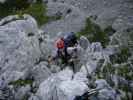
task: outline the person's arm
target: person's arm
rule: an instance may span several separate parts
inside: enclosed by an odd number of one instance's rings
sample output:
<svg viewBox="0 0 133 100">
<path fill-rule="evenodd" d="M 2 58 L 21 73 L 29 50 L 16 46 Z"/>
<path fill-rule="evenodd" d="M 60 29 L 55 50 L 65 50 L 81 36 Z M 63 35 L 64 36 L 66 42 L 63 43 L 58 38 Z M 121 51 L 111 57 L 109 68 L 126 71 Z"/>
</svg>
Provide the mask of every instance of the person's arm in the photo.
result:
<svg viewBox="0 0 133 100">
<path fill-rule="evenodd" d="M 56 54 L 53 55 L 48 57 L 48 62 L 51 63 L 51 62 L 56 60 L 57 58 L 58 60 L 59 55 L 59 51 L 57 49 Z"/>
<path fill-rule="evenodd" d="M 74 51 L 78 48 L 74 47 L 69 47 L 68 46 L 67 51 L 70 56 L 73 52 L 76 52 Z"/>
</svg>

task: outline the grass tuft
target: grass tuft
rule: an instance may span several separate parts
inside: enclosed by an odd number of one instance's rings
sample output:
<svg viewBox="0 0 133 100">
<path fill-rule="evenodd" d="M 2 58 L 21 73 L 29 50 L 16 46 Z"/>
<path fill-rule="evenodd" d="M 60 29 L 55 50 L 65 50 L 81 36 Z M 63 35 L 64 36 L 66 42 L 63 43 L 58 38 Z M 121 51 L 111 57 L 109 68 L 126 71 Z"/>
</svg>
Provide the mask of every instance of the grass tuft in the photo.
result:
<svg viewBox="0 0 133 100">
<path fill-rule="evenodd" d="M 101 29 L 100 26 L 95 23 L 94 23 L 89 19 L 91 18 L 87 18 L 86 21 L 86 25 L 84 29 L 83 29 L 79 32 L 78 32 L 77 36 L 79 37 L 83 35 L 87 37 L 90 42 L 101 42 L 104 48 L 107 44 L 108 44 L 109 40 L 108 36 L 106 32 L 103 32 L 105 31 Z"/>
<path fill-rule="evenodd" d="M 29 6 L 29 7 L 22 10 L 19 10 L 12 13 L 17 14 L 21 16 L 21 15 L 25 14 L 29 14 L 34 17 L 37 21 L 39 25 L 40 25 L 44 24 L 48 22 L 49 18 L 46 14 L 46 5 L 42 4 L 44 3 L 38 2 L 36 3 L 34 3 Z"/>
<path fill-rule="evenodd" d="M 26 80 L 18 79 L 20 80 L 13 81 L 8 84 L 18 86 L 24 86 L 28 84 L 31 85 L 33 82 L 33 80 Z"/>
</svg>

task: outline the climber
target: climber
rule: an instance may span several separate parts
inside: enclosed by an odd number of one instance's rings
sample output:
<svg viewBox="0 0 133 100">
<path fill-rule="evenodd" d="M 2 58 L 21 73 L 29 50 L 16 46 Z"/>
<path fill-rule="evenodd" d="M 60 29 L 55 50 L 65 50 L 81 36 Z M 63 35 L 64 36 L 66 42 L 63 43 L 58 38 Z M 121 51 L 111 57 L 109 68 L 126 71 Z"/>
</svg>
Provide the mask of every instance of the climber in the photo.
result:
<svg viewBox="0 0 133 100">
<path fill-rule="evenodd" d="M 68 64 L 68 61 L 71 57 L 70 53 L 69 55 L 67 48 L 68 50 L 68 47 L 74 47 L 77 42 L 77 38 L 75 34 L 76 33 L 71 32 L 69 33 L 65 36 L 64 37 L 60 37 L 60 38 L 56 40 L 55 45 L 57 49 L 56 55 L 54 57 L 50 57 L 49 59 L 49 63 L 50 62 L 59 58 L 61 58 L 62 59 L 64 64 Z"/>
</svg>

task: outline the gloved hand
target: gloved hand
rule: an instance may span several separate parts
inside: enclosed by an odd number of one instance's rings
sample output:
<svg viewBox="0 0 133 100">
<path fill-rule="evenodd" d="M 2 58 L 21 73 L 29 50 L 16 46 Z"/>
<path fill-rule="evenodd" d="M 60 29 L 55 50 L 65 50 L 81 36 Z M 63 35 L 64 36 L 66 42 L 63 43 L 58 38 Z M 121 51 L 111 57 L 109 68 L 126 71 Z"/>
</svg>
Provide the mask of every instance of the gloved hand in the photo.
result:
<svg viewBox="0 0 133 100">
<path fill-rule="evenodd" d="M 51 56 L 48 56 L 48 63 L 51 63 L 53 60 Z"/>
</svg>

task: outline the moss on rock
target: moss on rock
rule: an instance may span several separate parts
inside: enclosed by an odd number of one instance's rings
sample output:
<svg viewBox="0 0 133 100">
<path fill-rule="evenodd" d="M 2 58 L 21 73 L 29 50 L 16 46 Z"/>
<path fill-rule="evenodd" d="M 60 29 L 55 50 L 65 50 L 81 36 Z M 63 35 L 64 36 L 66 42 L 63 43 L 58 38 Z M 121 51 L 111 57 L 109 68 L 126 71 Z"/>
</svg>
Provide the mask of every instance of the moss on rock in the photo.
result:
<svg viewBox="0 0 133 100">
<path fill-rule="evenodd" d="M 19 79 L 20 80 L 13 81 L 8 84 L 18 86 L 24 86 L 28 84 L 31 85 L 33 82 L 34 81 L 29 79 L 25 80 Z"/>
</svg>

